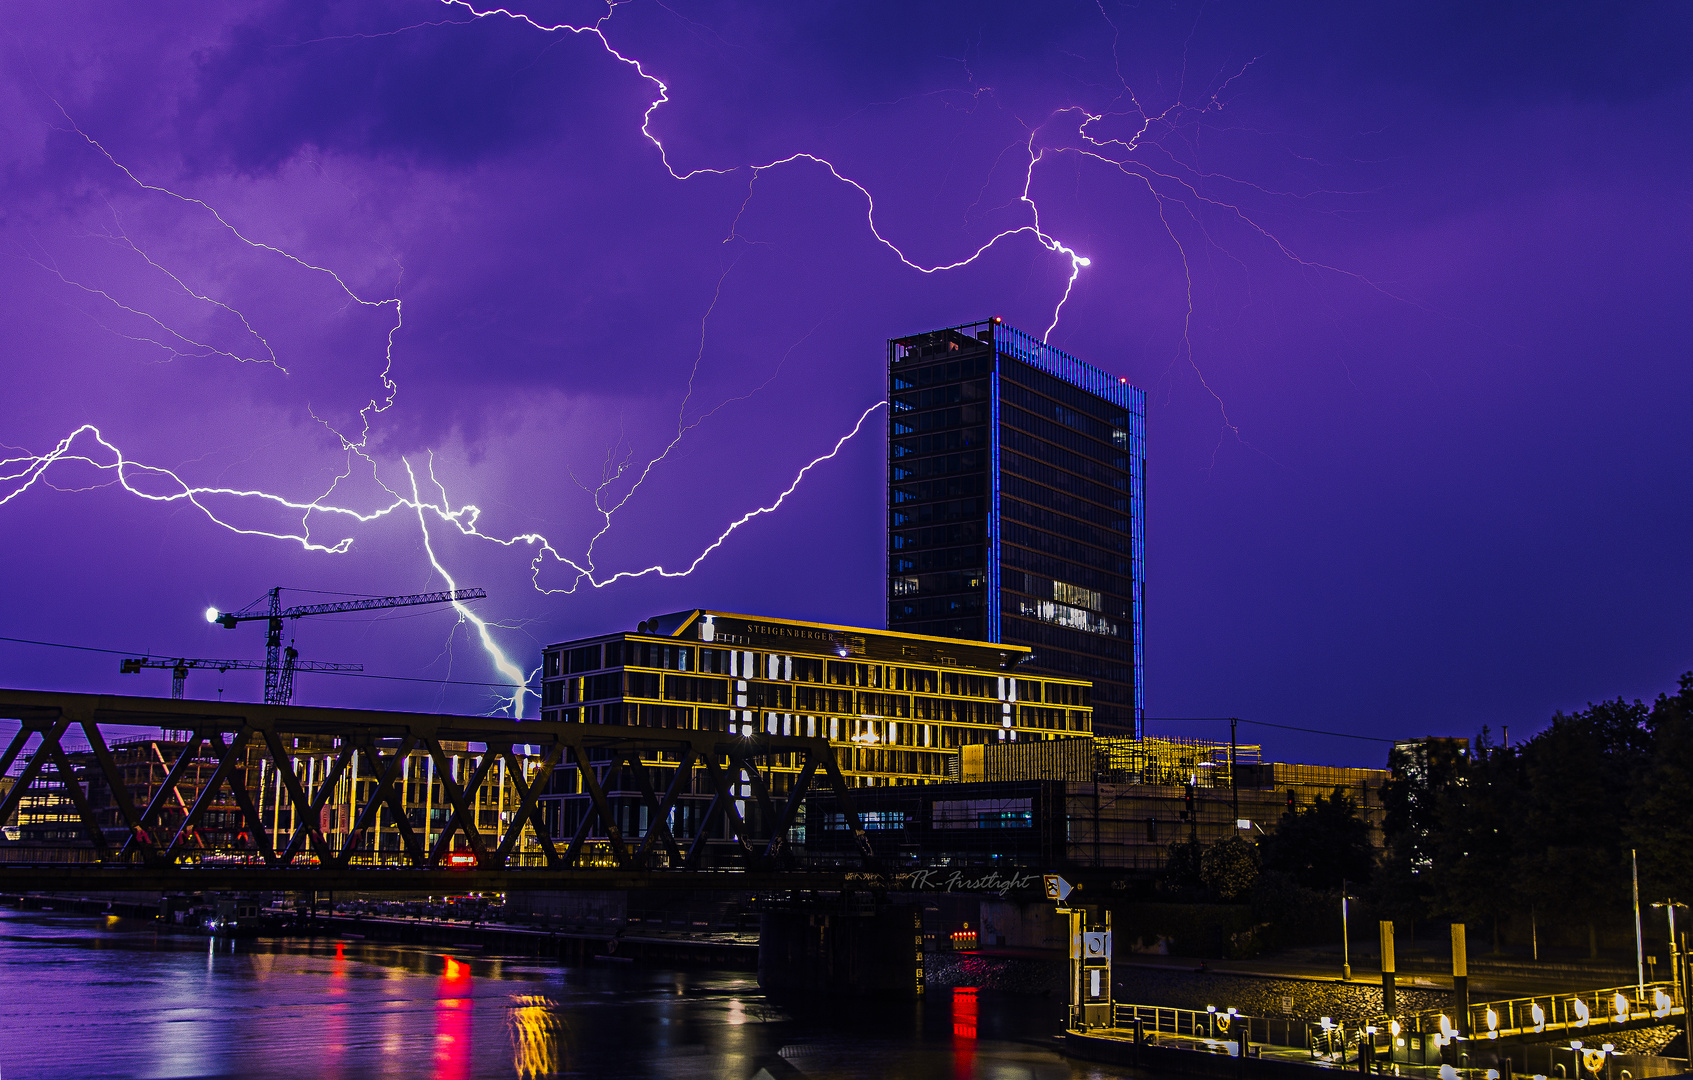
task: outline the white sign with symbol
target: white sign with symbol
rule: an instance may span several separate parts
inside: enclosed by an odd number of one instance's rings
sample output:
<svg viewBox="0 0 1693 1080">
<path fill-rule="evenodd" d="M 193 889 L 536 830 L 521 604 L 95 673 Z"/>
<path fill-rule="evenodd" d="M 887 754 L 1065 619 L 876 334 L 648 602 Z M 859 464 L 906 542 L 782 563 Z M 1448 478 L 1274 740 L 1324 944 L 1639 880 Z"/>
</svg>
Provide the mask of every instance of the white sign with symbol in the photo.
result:
<svg viewBox="0 0 1693 1080">
<path fill-rule="evenodd" d="M 1043 875 L 1046 899 L 1063 902 L 1074 888 L 1059 875 L 1053 874 Z"/>
</svg>

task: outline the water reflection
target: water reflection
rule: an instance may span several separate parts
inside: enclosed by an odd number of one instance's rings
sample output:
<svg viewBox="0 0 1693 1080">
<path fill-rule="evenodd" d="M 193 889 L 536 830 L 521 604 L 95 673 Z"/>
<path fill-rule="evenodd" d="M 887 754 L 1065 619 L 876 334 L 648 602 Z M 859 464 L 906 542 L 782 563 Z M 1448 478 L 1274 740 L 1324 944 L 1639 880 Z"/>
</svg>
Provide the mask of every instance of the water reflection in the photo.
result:
<svg viewBox="0 0 1693 1080">
<path fill-rule="evenodd" d="M 443 957 L 443 968 L 437 991 L 435 1033 L 435 1076 L 440 1080 L 469 1080 L 472 1060 L 472 980 L 470 966 L 451 957 Z"/>
<path fill-rule="evenodd" d="M 1053 1002 L 965 988 L 936 989 L 923 1003 L 892 1000 L 768 1000 L 748 973 L 656 970 L 623 964 L 564 968 L 554 962 L 328 938 L 220 942 L 160 930 L 154 922 L 0 910 L 0 1075 L 7 1080 L 66 1077 L 165 1078 L 513 1080 L 556 1076 L 748 1080 L 758 1074 L 809 1080 L 941 1080 L 1009 1076 L 1048 1080 L 1101 1075 L 1058 1057 L 1050 1041 L 1062 1014 Z"/>
<path fill-rule="evenodd" d="M 514 1071 L 519 1078 L 550 1076 L 561 1071 L 558 1036 L 560 1024 L 553 1011 L 555 1003 L 541 995 L 513 995 L 508 1020 L 512 1043 Z"/>
</svg>

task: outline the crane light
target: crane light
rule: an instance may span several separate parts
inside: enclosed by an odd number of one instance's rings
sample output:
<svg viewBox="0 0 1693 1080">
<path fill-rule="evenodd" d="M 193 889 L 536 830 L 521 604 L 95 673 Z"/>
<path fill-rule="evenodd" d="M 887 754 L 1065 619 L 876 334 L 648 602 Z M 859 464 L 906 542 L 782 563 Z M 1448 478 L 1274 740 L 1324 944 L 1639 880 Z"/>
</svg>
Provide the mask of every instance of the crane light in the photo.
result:
<svg viewBox="0 0 1693 1080">
<path fill-rule="evenodd" d="M 205 612 L 205 618 L 208 623 L 217 623 L 220 613 L 216 607 L 208 607 Z"/>
</svg>

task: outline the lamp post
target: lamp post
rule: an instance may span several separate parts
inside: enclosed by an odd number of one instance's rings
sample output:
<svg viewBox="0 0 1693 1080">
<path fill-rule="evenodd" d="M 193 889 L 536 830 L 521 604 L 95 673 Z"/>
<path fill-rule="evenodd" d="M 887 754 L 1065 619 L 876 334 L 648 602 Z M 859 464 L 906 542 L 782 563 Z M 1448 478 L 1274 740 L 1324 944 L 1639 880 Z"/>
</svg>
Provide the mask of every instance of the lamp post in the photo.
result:
<svg viewBox="0 0 1693 1080">
<path fill-rule="evenodd" d="M 1680 971 L 1682 959 L 1679 954 L 1675 925 L 1674 911 L 1676 907 L 1686 907 L 1672 898 L 1668 898 L 1664 901 L 1651 903 L 1653 909 L 1665 909 L 1668 921 L 1672 981 L 1679 995 L 1681 985 Z"/>
<path fill-rule="evenodd" d="M 1631 864 L 1633 903 L 1637 944 L 1637 999 L 1644 997 L 1644 962 L 1643 937 L 1640 904 L 1637 851 L 1631 848 Z"/>
<path fill-rule="evenodd" d="M 1343 928 L 1343 981 L 1349 981 L 1351 974 L 1349 955 L 1348 891 L 1346 881 L 1343 877 L 1343 884 L 1341 901 Z"/>
</svg>

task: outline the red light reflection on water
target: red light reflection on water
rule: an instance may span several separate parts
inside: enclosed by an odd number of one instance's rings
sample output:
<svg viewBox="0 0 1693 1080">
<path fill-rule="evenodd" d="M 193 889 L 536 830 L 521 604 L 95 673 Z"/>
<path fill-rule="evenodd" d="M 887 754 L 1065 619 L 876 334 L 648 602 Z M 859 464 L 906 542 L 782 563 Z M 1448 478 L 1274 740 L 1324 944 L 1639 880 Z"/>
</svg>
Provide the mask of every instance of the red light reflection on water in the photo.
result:
<svg viewBox="0 0 1693 1080">
<path fill-rule="evenodd" d="M 470 1075 L 472 1014 L 471 970 L 469 965 L 445 956 L 443 970 L 438 989 L 434 1061 L 436 1080 L 468 1080 Z"/>
<path fill-rule="evenodd" d="M 974 1076 L 975 1041 L 977 1037 L 978 989 L 974 987 L 954 987 L 952 999 L 952 1014 L 954 1045 L 954 1073 L 957 1078 L 968 1078 Z"/>
<path fill-rule="evenodd" d="M 336 941 L 328 978 L 327 994 L 329 1001 L 321 1021 L 320 1045 L 323 1053 L 322 1075 L 329 1080 L 338 1080 L 345 1075 L 345 1055 L 349 1033 L 348 1015 L 349 1005 L 345 999 L 348 992 L 348 962 L 344 942 Z"/>
</svg>

